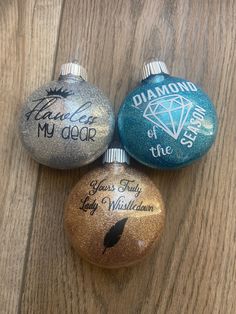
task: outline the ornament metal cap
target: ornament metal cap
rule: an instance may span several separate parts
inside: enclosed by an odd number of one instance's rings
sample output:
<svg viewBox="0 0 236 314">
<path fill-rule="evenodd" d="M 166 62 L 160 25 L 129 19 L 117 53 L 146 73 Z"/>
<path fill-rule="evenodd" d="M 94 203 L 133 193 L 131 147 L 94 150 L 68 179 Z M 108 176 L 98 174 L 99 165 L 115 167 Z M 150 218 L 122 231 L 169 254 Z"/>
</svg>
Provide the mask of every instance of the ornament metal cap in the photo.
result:
<svg viewBox="0 0 236 314">
<path fill-rule="evenodd" d="M 80 76 L 83 80 L 87 81 L 87 72 L 85 68 L 81 66 L 78 62 L 71 62 L 63 64 L 62 64 L 61 68 L 60 75 L 67 75 L 72 74 L 70 75 Z"/>
<path fill-rule="evenodd" d="M 103 163 L 124 163 L 129 164 L 129 162 L 130 160 L 128 155 L 124 149 L 120 148 L 109 148 L 104 154 L 103 159 Z"/>
<path fill-rule="evenodd" d="M 142 70 L 142 80 L 143 80 L 150 76 L 150 75 L 154 75 L 163 73 L 165 74 L 169 74 L 169 72 L 165 63 L 156 59 L 151 59 L 144 63 Z"/>
</svg>

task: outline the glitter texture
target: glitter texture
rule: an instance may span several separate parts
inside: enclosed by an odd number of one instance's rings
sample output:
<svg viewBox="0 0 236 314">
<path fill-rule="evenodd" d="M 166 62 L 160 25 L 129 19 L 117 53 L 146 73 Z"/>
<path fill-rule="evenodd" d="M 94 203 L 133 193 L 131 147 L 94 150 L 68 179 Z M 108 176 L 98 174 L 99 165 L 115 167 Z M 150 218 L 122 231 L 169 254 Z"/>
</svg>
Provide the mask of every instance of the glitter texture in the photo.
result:
<svg viewBox="0 0 236 314">
<path fill-rule="evenodd" d="M 118 127 L 121 140 L 125 148 L 131 156 L 140 162 L 150 167 L 167 169 L 183 167 L 202 157 L 211 147 L 215 139 L 218 125 L 216 112 L 212 103 L 208 96 L 198 87 L 193 83 L 180 78 L 172 77 L 167 74 L 161 74 L 157 75 L 153 75 L 141 82 L 139 86 L 135 89 L 127 96 L 122 105 L 118 117 Z"/>
<path fill-rule="evenodd" d="M 114 113 L 110 102 L 106 96 L 97 88 L 93 86 L 79 77 L 71 76 L 63 76 L 63 78 L 49 83 L 34 92 L 29 98 L 22 109 L 20 121 L 20 132 L 23 145 L 35 160 L 43 164 L 51 167 L 64 169 L 69 168 L 76 168 L 92 162 L 104 153 L 108 146 L 112 138 L 114 127 Z"/>
<path fill-rule="evenodd" d="M 139 261 L 149 252 L 153 249 L 163 229 L 165 213 L 163 202 L 160 193 L 153 183 L 146 175 L 123 164 L 106 164 L 104 167 L 98 168 L 88 173 L 80 180 L 71 193 L 67 201 L 65 208 L 65 227 L 70 240 L 74 248 L 83 258 L 92 263 L 105 268 L 115 268 L 130 265 Z"/>
</svg>

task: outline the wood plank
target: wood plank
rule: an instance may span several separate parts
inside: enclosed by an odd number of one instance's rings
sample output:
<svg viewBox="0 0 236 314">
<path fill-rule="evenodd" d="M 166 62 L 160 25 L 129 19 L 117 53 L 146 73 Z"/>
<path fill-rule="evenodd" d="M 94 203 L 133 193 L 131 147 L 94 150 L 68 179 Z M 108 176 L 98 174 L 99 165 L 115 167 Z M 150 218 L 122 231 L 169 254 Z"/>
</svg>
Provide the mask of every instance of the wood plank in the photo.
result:
<svg viewBox="0 0 236 314">
<path fill-rule="evenodd" d="M 137 83 L 142 62 L 147 58 L 156 55 L 165 60 L 174 75 L 186 77 L 202 86 L 216 104 L 220 119 L 220 127 L 217 142 L 205 159 L 183 170 L 169 172 L 153 171 L 135 164 L 149 174 L 160 187 L 166 202 L 167 216 L 165 231 L 157 251 L 142 263 L 132 268 L 115 271 L 98 269 L 81 260 L 70 248 L 63 231 L 63 203 L 71 188 L 83 173 L 95 165 L 76 171 L 59 171 L 43 168 L 40 176 L 31 239 L 22 303 L 22 313 L 196 313 L 236 313 L 236 306 L 234 300 L 236 288 L 235 277 L 236 273 L 235 264 L 236 251 L 235 242 L 235 148 L 235 95 L 235 34 L 234 19 L 236 6 L 233 0 L 212 2 L 183 0 L 173 1 L 110 1 L 106 0 L 82 1 L 71 0 L 66 2 L 63 14 L 56 63 L 56 70 L 58 74 L 59 66 L 69 58 L 79 57 L 80 61 L 88 70 L 90 81 L 103 89 L 110 97 L 117 109 L 127 92 Z"/>
<path fill-rule="evenodd" d="M 0 313 L 16 313 L 20 296 L 20 291 L 24 274 L 24 264 L 28 241 L 28 235 L 31 231 L 38 177 L 38 164 L 31 160 L 23 149 L 18 137 L 17 118 L 22 102 L 29 93 L 52 76 L 54 57 L 57 39 L 57 33 L 60 17 L 61 1 L 12 1 L 0 1 L 0 32 L 1 100 L 1 112 L 0 119 L 1 123 L 0 144 L 1 150 L 0 167 L 1 171 L 0 218 L 0 233 L 1 243 L 0 248 L 1 252 L 0 261 Z"/>
</svg>

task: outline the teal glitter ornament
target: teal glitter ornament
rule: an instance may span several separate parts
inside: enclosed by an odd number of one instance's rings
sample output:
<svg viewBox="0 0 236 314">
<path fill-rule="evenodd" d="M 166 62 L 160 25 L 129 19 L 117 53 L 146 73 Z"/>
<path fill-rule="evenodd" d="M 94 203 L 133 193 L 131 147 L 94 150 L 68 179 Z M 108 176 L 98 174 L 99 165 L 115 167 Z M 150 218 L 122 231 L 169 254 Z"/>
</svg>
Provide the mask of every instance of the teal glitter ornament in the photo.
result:
<svg viewBox="0 0 236 314">
<path fill-rule="evenodd" d="M 210 148 L 215 141 L 218 125 L 216 112 L 214 106 L 208 96 L 195 84 L 182 78 L 174 77 L 170 75 L 164 62 L 153 60 L 144 64 L 142 74 L 143 81 L 126 97 L 120 109 L 118 117 L 118 127 L 121 141 L 128 153 L 136 160 L 150 167 L 164 169 L 171 169 L 183 167 L 190 164 L 204 155 Z"/>
</svg>

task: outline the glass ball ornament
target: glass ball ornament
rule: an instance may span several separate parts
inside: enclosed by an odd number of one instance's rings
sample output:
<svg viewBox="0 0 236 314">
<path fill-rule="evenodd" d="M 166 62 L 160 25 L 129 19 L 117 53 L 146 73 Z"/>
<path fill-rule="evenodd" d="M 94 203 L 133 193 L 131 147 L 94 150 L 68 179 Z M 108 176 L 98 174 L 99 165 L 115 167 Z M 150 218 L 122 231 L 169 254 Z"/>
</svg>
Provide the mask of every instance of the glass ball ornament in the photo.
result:
<svg viewBox="0 0 236 314">
<path fill-rule="evenodd" d="M 141 83 L 126 97 L 120 109 L 118 117 L 118 127 L 121 141 L 128 153 L 138 161 L 150 167 L 164 169 L 169 169 L 182 167 L 190 164 L 204 155 L 210 148 L 214 142 L 216 137 L 218 123 L 217 116 L 214 106 L 206 93 L 201 90 L 197 85 L 185 79 L 171 76 L 168 71 L 165 63 L 154 59 L 144 64 Z"/>
<path fill-rule="evenodd" d="M 114 115 L 111 103 L 101 90 L 87 82 L 87 74 L 85 69 L 76 62 L 70 62 L 62 65 L 59 79 L 51 82 L 41 87 L 32 93 L 27 100 L 21 111 L 19 127 L 21 139 L 24 146 L 33 158 L 40 163 L 50 167 L 63 169 L 76 168 L 91 163 L 105 152 L 112 138 L 114 127 Z"/>
<path fill-rule="evenodd" d="M 75 250 L 86 260 L 95 265 L 106 268 L 116 268 L 131 265 L 139 261 L 151 251 L 155 246 L 161 234 L 164 225 L 165 213 L 163 201 L 160 193 L 153 182 L 144 174 L 141 172 L 129 167 L 129 159 L 127 154 L 123 149 L 117 148 L 109 148 L 104 155 L 104 165 L 91 171 L 82 177 L 70 194 L 66 203 L 64 217 L 64 221 L 66 232 L 71 243 Z"/>
</svg>

